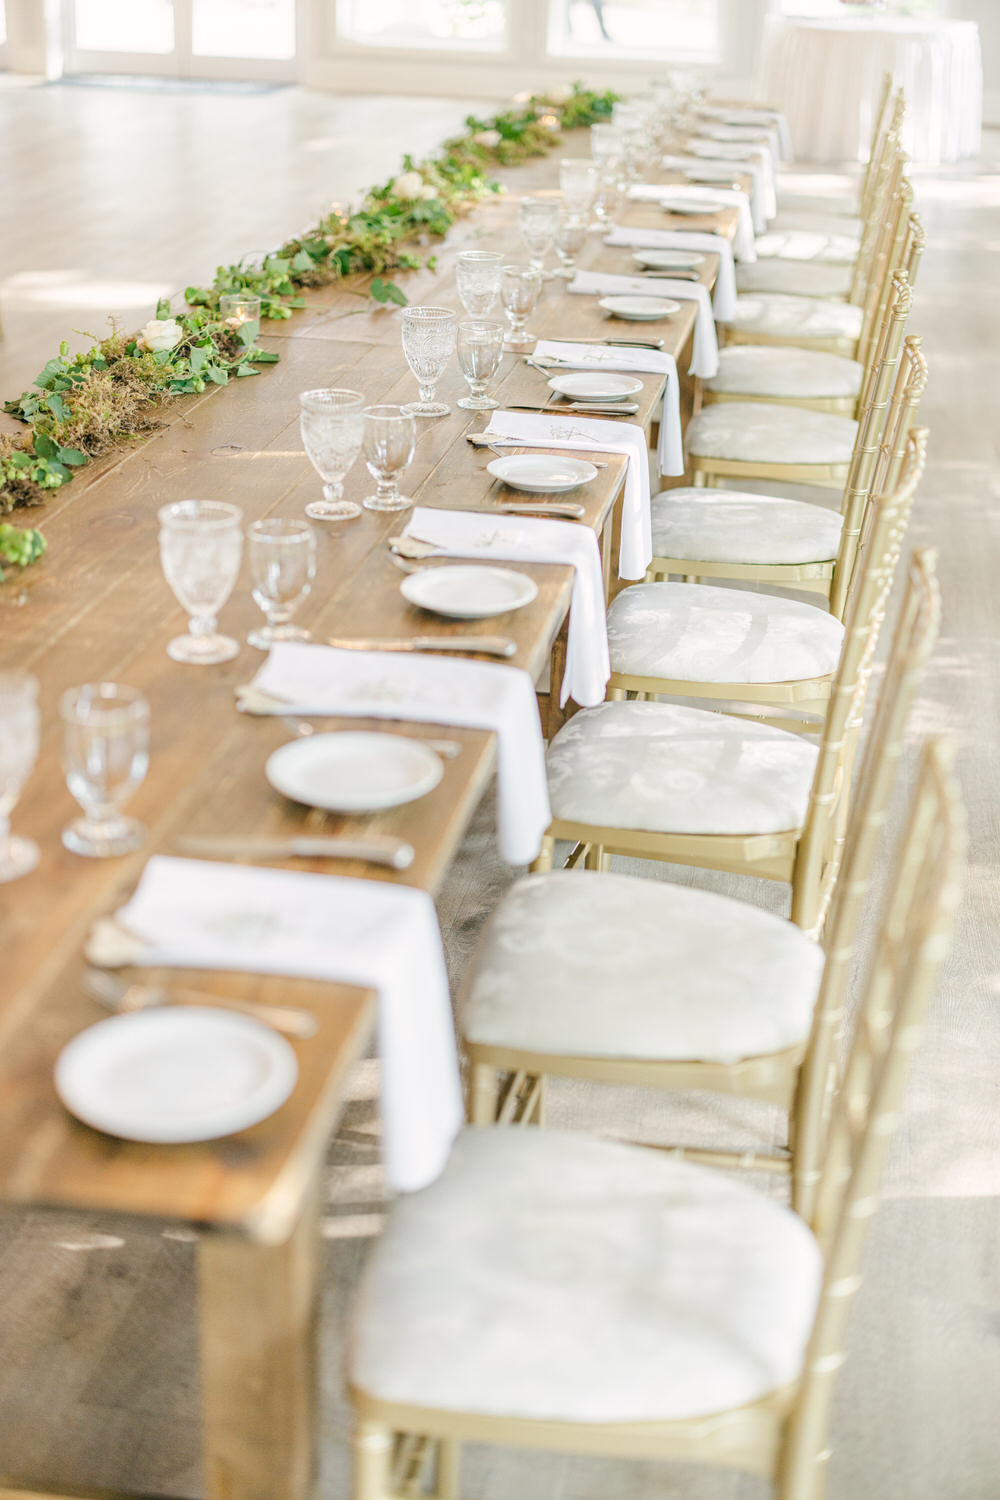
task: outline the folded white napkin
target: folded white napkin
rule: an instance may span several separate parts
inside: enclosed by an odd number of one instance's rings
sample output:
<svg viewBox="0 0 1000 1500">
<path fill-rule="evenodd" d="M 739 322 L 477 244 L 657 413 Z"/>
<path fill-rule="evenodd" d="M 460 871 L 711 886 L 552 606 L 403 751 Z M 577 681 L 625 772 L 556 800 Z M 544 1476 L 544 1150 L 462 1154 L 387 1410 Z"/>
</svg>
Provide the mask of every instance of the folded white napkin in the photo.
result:
<svg viewBox="0 0 1000 1500">
<path fill-rule="evenodd" d="M 764 232 L 767 222 L 762 168 L 758 160 L 749 158 L 738 164 L 720 159 L 692 154 L 688 156 L 680 155 L 668 155 L 661 160 L 661 167 L 665 170 L 694 171 L 706 167 L 723 166 L 734 175 L 748 174 L 751 178 L 750 201 L 751 213 L 755 234 Z"/>
<path fill-rule="evenodd" d="M 618 576 L 631 580 L 644 578 L 652 557 L 650 476 L 646 436 L 642 427 L 616 419 L 562 417 L 495 411 L 486 430 L 489 436 L 515 439 L 520 446 L 555 448 L 568 451 L 620 453 L 628 457 L 624 487 Z"/>
<path fill-rule="evenodd" d="M 695 138 L 686 141 L 685 149 L 696 157 L 713 161 L 751 163 L 760 170 L 761 176 L 764 214 L 767 219 L 773 218 L 777 212 L 777 205 L 774 157 L 768 145 L 743 142 L 725 142 Z"/>
<path fill-rule="evenodd" d="M 763 106 L 719 106 L 703 105 L 698 112 L 704 117 L 721 121 L 725 123 L 747 126 L 762 126 L 776 130 L 781 159 L 788 161 L 793 159 L 792 141 L 787 117 L 779 110 Z"/>
<path fill-rule="evenodd" d="M 528 673 L 512 666 L 415 654 L 341 649 L 303 643 L 280 643 L 273 647 L 252 683 L 257 690 L 282 701 L 281 711 L 307 715 L 370 717 L 477 728 L 497 734 L 498 840 L 501 855 L 512 864 L 526 864 L 535 858 L 550 820 L 543 742 L 534 686 Z"/>
<path fill-rule="evenodd" d="M 755 259 L 753 222 L 748 194 L 739 189 L 725 189 L 711 188 L 696 184 L 654 184 L 636 183 L 629 187 L 628 196 L 631 201 L 662 201 L 668 199 L 692 198 L 713 203 L 719 208 L 734 207 L 738 210 L 738 221 L 733 240 L 733 249 L 736 260 L 751 262 Z"/>
<path fill-rule="evenodd" d="M 707 288 L 702 284 L 663 277 L 644 277 L 584 271 L 579 271 L 567 288 L 569 292 L 603 297 L 614 295 L 671 298 L 677 300 L 695 300 L 698 305 L 692 347 L 690 373 L 705 379 L 712 379 L 718 372 L 718 345 L 711 299 Z"/>
<path fill-rule="evenodd" d="M 463 1115 L 447 975 L 434 903 L 425 892 L 375 881 L 156 856 L 149 860 L 133 898 L 116 914 L 119 922 L 146 945 L 136 960 L 140 964 L 276 974 L 340 982 L 376 989 L 379 995 L 378 1035 L 382 1069 L 380 1098 L 387 1172 L 391 1184 L 400 1191 L 416 1190 L 433 1181 L 444 1165 Z"/>
<path fill-rule="evenodd" d="M 703 232 L 625 227 L 615 227 L 603 242 L 610 247 L 639 249 L 648 248 L 700 251 L 717 254 L 720 259 L 718 274 L 712 296 L 712 302 L 715 319 L 722 322 L 730 321 L 735 314 L 736 286 L 733 246 L 728 237 Z"/>
<path fill-rule="evenodd" d="M 660 423 L 657 459 L 659 473 L 664 476 L 676 476 L 684 473 L 684 461 L 677 368 L 674 356 L 662 351 L 595 345 L 580 345 L 544 339 L 536 344 L 534 355 L 560 359 L 580 370 L 606 370 L 641 373 L 664 373 L 666 377 Z"/>
<path fill-rule="evenodd" d="M 604 584 L 600 550 L 595 532 L 571 521 L 478 513 L 418 507 L 413 510 L 404 534 L 433 544 L 438 554 L 512 561 L 555 562 L 573 565 L 575 573 L 569 616 L 566 663 L 559 704 L 564 705 L 570 696 L 581 706 L 590 707 L 603 701 L 610 674 Z"/>
<path fill-rule="evenodd" d="M 767 145 L 775 161 L 786 159 L 782 147 L 781 134 L 776 124 L 772 122 L 735 124 L 715 123 L 705 120 L 698 129 L 698 133 L 702 138 L 726 141 L 744 142 L 748 141 L 759 142 L 761 137 L 766 137 Z"/>
</svg>

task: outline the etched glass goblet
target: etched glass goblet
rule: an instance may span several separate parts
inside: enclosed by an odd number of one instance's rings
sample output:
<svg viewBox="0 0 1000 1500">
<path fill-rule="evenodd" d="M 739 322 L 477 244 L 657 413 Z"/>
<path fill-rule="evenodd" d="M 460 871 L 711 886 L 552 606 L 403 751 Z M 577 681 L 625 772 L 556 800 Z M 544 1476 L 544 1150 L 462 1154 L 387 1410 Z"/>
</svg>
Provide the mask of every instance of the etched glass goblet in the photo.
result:
<svg viewBox="0 0 1000 1500">
<path fill-rule="evenodd" d="M 62 842 L 71 852 L 91 857 L 106 857 L 127 853 L 141 846 L 147 833 L 142 824 L 124 815 L 121 808 L 144 779 L 148 764 L 149 726 L 149 704 L 133 687 L 101 681 L 68 690 L 59 701 L 64 730 L 63 764 L 69 790 L 84 812 L 83 818 L 72 821 L 62 832 Z"/>
<path fill-rule="evenodd" d="M 193 664 L 215 664 L 232 659 L 239 651 L 239 642 L 217 632 L 217 615 L 229 597 L 237 579 L 242 553 L 242 510 L 226 502 L 186 500 L 163 507 L 158 512 L 161 527 L 159 537 L 161 561 L 166 578 L 178 601 L 191 616 L 189 634 L 169 641 L 167 654 L 176 661 Z"/>
<path fill-rule="evenodd" d="M 525 329 L 527 319 L 536 307 L 542 284 L 541 272 L 533 266 L 520 264 L 510 264 L 503 267 L 501 295 L 508 322 L 507 346 L 514 349 L 533 345 L 538 337 Z"/>
<path fill-rule="evenodd" d="M 363 499 L 365 508 L 375 511 L 395 511 L 409 508 L 414 503 L 411 498 L 400 495 L 398 490 L 399 476 L 412 459 L 416 443 L 416 423 L 407 408 L 395 405 L 376 405 L 364 409 L 364 453 L 367 468 L 377 483 L 376 494 Z"/>
<path fill-rule="evenodd" d="M 337 520 L 354 518 L 361 515 L 360 506 L 343 498 L 344 479 L 357 458 L 362 445 L 364 396 L 356 391 L 336 388 L 309 390 L 300 394 L 300 429 L 306 453 L 323 482 L 323 499 L 308 502 L 304 512 L 312 520 Z"/>
<path fill-rule="evenodd" d="M 39 739 L 39 712 L 37 702 L 38 681 L 28 673 L 2 672 L 0 676 L 0 883 L 8 882 L 28 873 L 37 866 L 40 856 L 39 848 L 33 841 L 10 834 L 9 817 L 37 759 Z"/>
<path fill-rule="evenodd" d="M 277 642 L 311 639 L 309 632 L 290 623 L 295 609 L 308 594 L 316 571 L 316 535 L 307 523 L 298 520 L 275 518 L 254 522 L 248 530 L 249 558 L 252 581 L 252 596 L 265 615 L 266 625 L 251 632 L 246 639 L 250 645 L 266 651 Z"/>
<path fill-rule="evenodd" d="M 483 320 L 491 311 L 499 299 L 503 258 L 500 252 L 476 250 L 465 250 L 458 253 L 456 268 L 456 286 L 463 306 L 472 320 Z"/>
<path fill-rule="evenodd" d="M 583 217 L 588 214 L 597 188 L 598 178 L 598 163 L 591 158 L 566 158 L 559 165 L 559 184 L 563 199 L 565 213 L 572 218 Z"/>
<path fill-rule="evenodd" d="M 561 196 L 557 194 L 542 196 L 525 197 L 520 200 L 518 211 L 518 228 L 520 236 L 528 252 L 532 267 L 544 276 L 544 257 L 553 245 L 558 228 L 561 205 Z"/>
<path fill-rule="evenodd" d="M 409 416 L 430 416 L 449 415 L 449 405 L 434 400 L 435 388 L 455 349 L 456 314 L 452 310 L 431 306 L 406 307 L 402 314 L 402 345 L 404 354 L 411 371 L 418 381 L 420 400 L 406 404 L 403 409 Z"/>
<path fill-rule="evenodd" d="M 586 241 L 588 232 L 588 225 L 586 219 L 581 217 L 564 216 L 560 223 L 555 244 L 556 251 L 561 263 L 561 268 L 554 273 L 559 278 L 572 279 L 576 273 L 576 258 Z"/>
<path fill-rule="evenodd" d="M 614 124 L 599 122 L 590 126 L 590 134 L 591 154 L 603 174 L 607 169 L 617 167 L 624 155 L 624 141 L 622 131 Z"/>
<path fill-rule="evenodd" d="M 457 345 L 458 361 L 471 393 L 456 402 L 463 409 L 477 411 L 497 409 L 501 403 L 486 394 L 488 382 L 496 375 L 502 360 L 505 330 L 501 323 L 462 322 L 458 326 Z"/>
</svg>

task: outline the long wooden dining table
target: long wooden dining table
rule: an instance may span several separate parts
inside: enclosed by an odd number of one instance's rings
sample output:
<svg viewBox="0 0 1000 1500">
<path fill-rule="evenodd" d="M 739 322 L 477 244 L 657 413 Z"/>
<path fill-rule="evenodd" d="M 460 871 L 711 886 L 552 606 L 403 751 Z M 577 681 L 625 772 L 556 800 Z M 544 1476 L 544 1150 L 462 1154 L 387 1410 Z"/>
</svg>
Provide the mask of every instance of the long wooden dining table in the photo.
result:
<svg viewBox="0 0 1000 1500">
<path fill-rule="evenodd" d="M 44 561 L 0 588 L 0 668 L 33 672 L 39 680 L 43 730 L 39 761 L 16 810 L 15 827 L 42 848 L 40 868 L 1 890 L 0 911 L 0 1203 L 6 1210 L 57 1209 L 179 1222 L 197 1231 L 205 1487 L 212 1500 L 300 1500 L 315 1481 L 321 1169 L 350 1068 L 372 1037 L 376 996 L 357 987 L 239 973 L 170 971 L 170 982 L 229 997 L 309 1008 L 318 1020 L 317 1035 L 296 1045 L 300 1079 L 289 1101 L 266 1121 L 224 1139 L 180 1146 L 136 1144 L 102 1134 L 72 1119 L 55 1094 L 52 1068 L 64 1043 L 104 1014 L 82 989 L 83 949 L 90 927 L 130 895 L 151 852 L 167 852 L 180 835 L 392 832 L 414 845 L 415 862 L 401 874 L 347 861 L 295 861 L 295 868 L 398 881 L 436 894 L 495 768 L 492 734 L 447 726 L 460 748 L 435 789 L 415 803 L 365 818 L 340 818 L 284 801 L 264 781 L 264 760 L 291 732 L 280 720 L 237 713 L 234 690 L 252 677 L 263 657 L 247 645 L 231 663 L 205 668 L 176 664 L 165 652 L 182 614 L 160 571 L 157 508 L 192 496 L 235 502 L 249 523 L 266 516 L 299 517 L 320 486 L 298 436 L 299 391 L 324 385 L 357 388 L 373 403 L 414 398 L 394 311 L 373 307 L 361 280 L 306 293 L 307 309 L 261 338 L 281 361 L 262 376 L 168 406 L 152 439 L 103 457 L 27 519 L 43 527 L 50 548 Z M 150 771 L 128 807 L 149 829 L 145 848 L 121 859 L 85 860 L 63 849 L 59 833 L 75 810 L 61 771 L 58 697 L 67 687 L 94 680 L 126 682 L 142 690 L 151 707 Z M 359 520 L 318 525 L 319 572 L 297 618 L 316 638 L 451 635 L 457 627 L 407 604 L 387 542 L 407 516 L 366 511 Z M 485 471 L 492 456 L 465 441 L 485 423 L 453 405 L 466 386 L 454 363 L 438 386 L 451 415 L 423 422 L 404 488 L 422 505 L 491 510 L 511 495 Z M 409 300 L 460 309 L 453 275 L 460 248 L 495 248 L 524 261 L 514 220 L 519 195 L 556 185 L 559 156 L 581 152 L 571 136 L 550 157 L 501 174 L 508 193 L 481 204 L 434 247 L 438 268 L 406 275 Z M 560 682 L 573 570 L 565 565 L 518 564 L 538 585 L 537 599 L 501 622 L 518 647 L 513 662 L 540 684 L 543 719 L 551 733 L 562 717 L 545 684 Z M 552 281 L 529 324 L 541 337 L 662 337 L 683 375 L 689 361 L 695 302 L 657 324 L 608 320 L 594 298 L 567 294 L 563 281 Z M 609 584 L 625 458 L 610 453 L 596 480 L 575 493 L 604 548 Z M 504 404 L 547 401 L 545 376 L 508 354 L 495 392 Z M 671 218 L 655 205 L 630 205 L 624 223 L 735 233 L 736 211 L 727 208 L 709 220 Z M 260 618 L 243 576 L 223 614 L 222 627 L 242 640 Z M 586 269 L 629 273 L 631 257 L 591 236 L 579 262 Z M 441 727 L 380 720 L 329 720 L 323 724 L 434 738 Z M 634 421 L 648 428 L 656 420 L 664 378 L 647 374 Z M 8 1454 L 0 1457 L 0 1500 L 28 1482 Z M 359 499 L 370 487 L 360 463 L 348 479 L 347 496 Z M 699 276 L 711 289 L 719 257 L 707 255 Z M 494 634 L 497 620 L 459 627 Z"/>
</svg>

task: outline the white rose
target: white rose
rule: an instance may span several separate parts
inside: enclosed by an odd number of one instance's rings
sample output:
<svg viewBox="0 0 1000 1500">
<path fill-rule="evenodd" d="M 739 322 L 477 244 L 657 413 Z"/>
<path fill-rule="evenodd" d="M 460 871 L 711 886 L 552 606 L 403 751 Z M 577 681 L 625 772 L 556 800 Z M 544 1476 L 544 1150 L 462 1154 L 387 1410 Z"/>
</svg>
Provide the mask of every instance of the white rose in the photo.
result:
<svg viewBox="0 0 1000 1500">
<path fill-rule="evenodd" d="M 495 148 L 500 144 L 501 138 L 500 131 L 489 129 L 476 133 L 472 138 L 473 143 L 488 148 Z"/>
<path fill-rule="evenodd" d="M 530 102 L 532 95 L 531 91 L 522 91 L 514 94 L 512 102 L 516 104 L 522 105 Z"/>
<path fill-rule="evenodd" d="M 567 103 L 573 96 L 573 88 L 569 85 L 561 85 L 549 90 L 547 97 L 554 102 L 559 103 Z"/>
<path fill-rule="evenodd" d="M 421 200 L 427 200 L 436 199 L 439 195 L 439 190 L 434 186 L 430 184 L 426 184 L 422 189 L 420 195 Z"/>
<path fill-rule="evenodd" d="M 140 332 L 140 338 L 147 348 L 154 352 L 167 352 L 176 347 L 184 336 L 184 330 L 174 317 L 165 320 L 153 319 L 147 322 Z"/>
<path fill-rule="evenodd" d="M 410 171 L 399 176 L 392 184 L 391 190 L 394 196 L 403 201 L 415 201 L 422 196 L 424 185 L 422 175 L 416 171 Z"/>
</svg>

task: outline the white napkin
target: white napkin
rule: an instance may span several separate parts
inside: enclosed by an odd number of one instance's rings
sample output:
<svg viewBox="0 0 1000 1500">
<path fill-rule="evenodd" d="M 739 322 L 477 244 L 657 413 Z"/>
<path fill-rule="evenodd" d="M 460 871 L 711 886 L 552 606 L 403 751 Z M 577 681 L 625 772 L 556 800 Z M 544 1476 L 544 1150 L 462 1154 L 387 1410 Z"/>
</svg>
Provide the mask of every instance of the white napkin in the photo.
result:
<svg viewBox="0 0 1000 1500">
<path fill-rule="evenodd" d="M 610 673 L 603 571 L 596 533 L 571 521 L 478 513 L 417 507 L 412 513 L 404 534 L 433 544 L 440 555 L 570 564 L 575 570 L 569 617 L 566 662 L 559 703 L 563 706 L 571 695 L 580 706 L 591 707 L 603 701 Z"/>
<path fill-rule="evenodd" d="M 463 1115 L 447 975 L 434 903 L 425 892 L 377 881 L 155 856 L 147 864 L 135 893 L 116 919 L 147 946 L 136 960 L 141 964 L 277 974 L 354 984 L 379 991 L 378 1037 L 382 1067 L 381 1106 L 388 1179 L 397 1190 L 412 1191 L 429 1184 L 442 1170 Z"/>
<path fill-rule="evenodd" d="M 756 258 L 754 246 L 754 230 L 748 194 L 739 189 L 725 189 L 711 188 L 696 184 L 655 184 L 635 183 L 628 189 L 628 196 L 631 201 L 661 202 L 667 199 L 677 199 L 692 198 L 713 203 L 719 208 L 734 207 L 738 210 L 738 220 L 733 242 L 733 249 L 736 260 L 751 262 Z"/>
<path fill-rule="evenodd" d="M 650 477 L 646 436 L 642 427 L 616 419 L 562 417 L 495 411 L 486 430 L 489 436 L 515 439 L 520 446 L 555 448 L 568 451 L 621 453 L 628 457 L 624 487 L 618 576 L 631 580 L 644 578 L 652 557 Z"/>
<path fill-rule="evenodd" d="M 739 124 L 714 123 L 706 121 L 698 129 L 698 133 L 702 138 L 726 141 L 758 143 L 761 137 L 766 136 L 768 148 L 776 161 L 784 158 L 780 132 L 775 122 Z"/>
<path fill-rule="evenodd" d="M 777 205 L 774 157 L 768 145 L 742 142 L 725 142 L 695 138 L 686 141 L 685 149 L 695 156 L 706 160 L 750 162 L 760 169 L 761 174 L 764 214 L 768 220 L 777 214 Z"/>
<path fill-rule="evenodd" d="M 693 154 L 688 156 L 680 155 L 668 155 L 662 159 L 661 166 L 664 170 L 695 171 L 703 167 L 723 166 L 734 175 L 746 174 L 751 177 L 750 205 L 755 233 L 763 233 L 767 223 L 763 173 L 759 160 L 748 158 L 738 164 L 722 159 Z"/>
<path fill-rule="evenodd" d="M 510 864 L 526 864 L 535 858 L 550 820 L 543 742 L 534 686 L 528 673 L 512 666 L 415 654 L 341 649 L 302 643 L 275 644 L 253 681 L 253 687 L 282 701 L 281 713 L 382 718 L 460 726 L 492 731 L 497 734 L 498 840 L 501 854 Z"/>
<path fill-rule="evenodd" d="M 648 248 L 700 251 L 717 254 L 721 259 L 712 298 L 715 319 L 725 323 L 734 317 L 737 291 L 732 243 L 726 236 L 694 231 L 684 231 L 627 227 L 615 227 L 603 242 L 611 247 L 639 249 Z"/>
<path fill-rule="evenodd" d="M 704 117 L 732 124 L 737 123 L 746 127 L 761 126 L 776 132 L 780 156 L 784 161 L 792 161 L 793 155 L 791 135 L 787 117 L 779 110 L 761 106 L 718 106 L 704 105 L 698 112 Z"/>
<path fill-rule="evenodd" d="M 568 292 L 599 296 L 623 295 L 671 298 L 678 300 L 695 300 L 698 304 L 693 340 L 690 373 L 705 379 L 712 379 L 718 372 L 718 345 L 711 299 L 707 288 L 702 284 L 662 277 L 644 277 L 583 271 L 579 271 L 567 287 Z"/>
<path fill-rule="evenodd" d="M 607 370 L 642 373 L 662 373 L 667 376 L 661 412 L 657 460 L 660 475 L 677 476 L 684 473 L 684 461 L 677 368 L 674 357 L 663 351 L 596 345 L 580 345 L 551 340 L 536 343 L 534 356 L 560 359 L 580 370 Z"/>
</svg>

